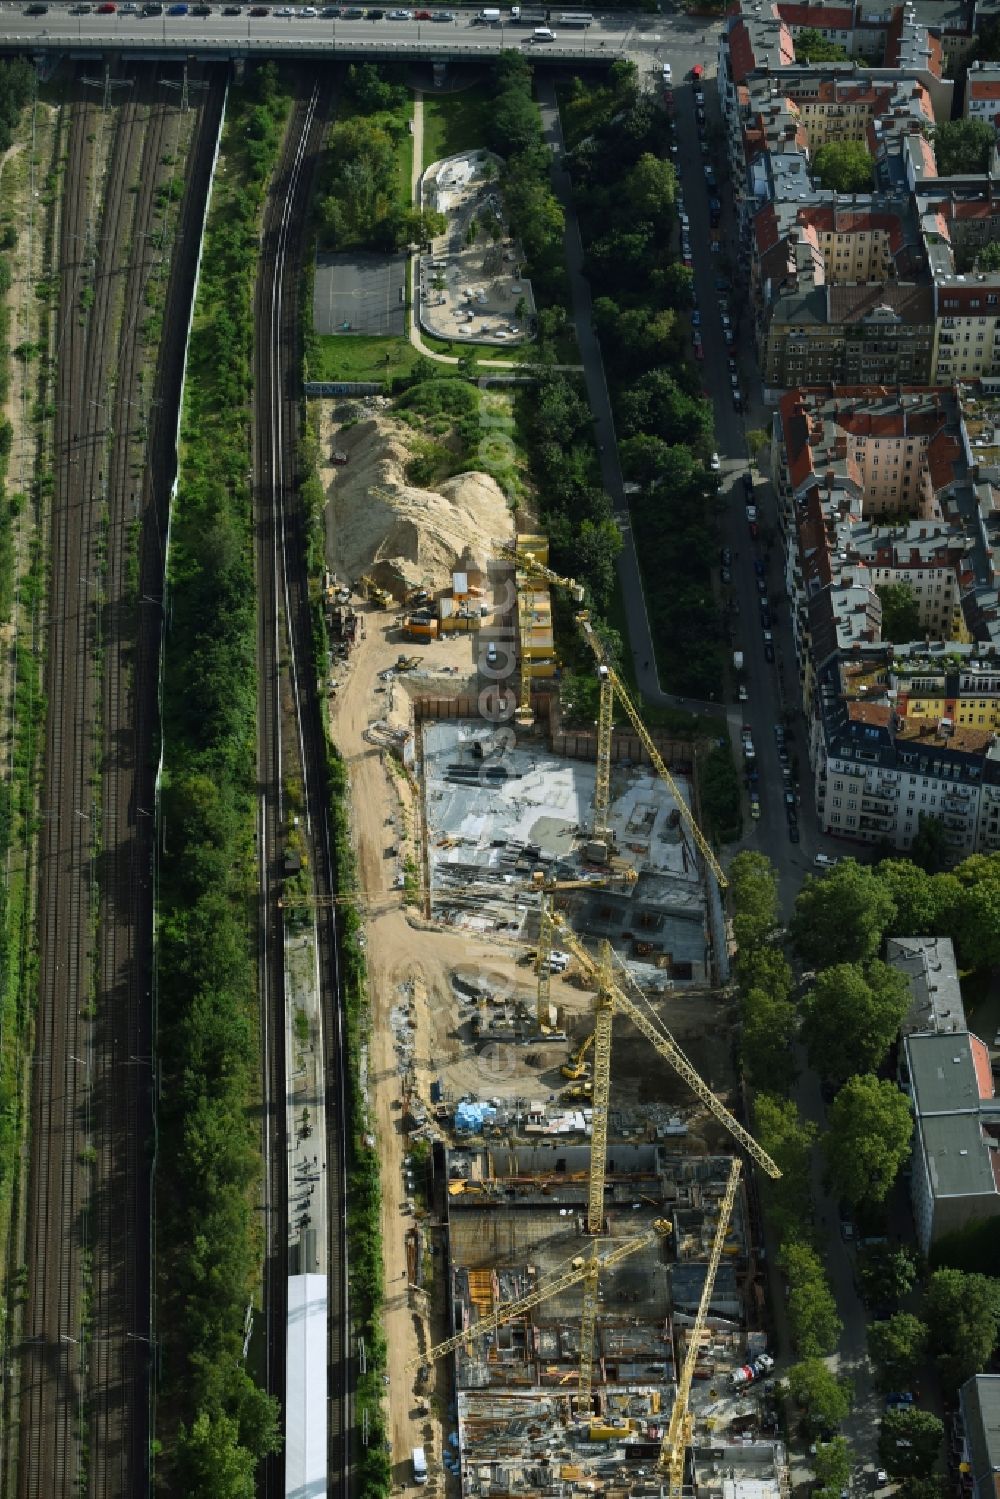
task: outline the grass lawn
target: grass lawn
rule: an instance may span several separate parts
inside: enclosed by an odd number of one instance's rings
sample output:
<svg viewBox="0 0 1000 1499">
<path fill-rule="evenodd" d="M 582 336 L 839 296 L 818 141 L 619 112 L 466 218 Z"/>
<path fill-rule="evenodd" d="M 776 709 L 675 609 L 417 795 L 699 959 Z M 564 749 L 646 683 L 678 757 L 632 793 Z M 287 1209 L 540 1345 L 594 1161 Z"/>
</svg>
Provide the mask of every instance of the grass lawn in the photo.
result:
<svg viewBox="0 0 1000 1499">
<path fill-rule="evenodd" d="M 398 375 L 410 374 L 420 355 L 407 338 L 348 334 L 344 335 L 317 335 L 314 341 L 314 353 L 310 360 L 309 379 L 319 381 L 343 381 L 380 382 Z"/>
<path fill-rule="evenodd" d="M 441 159 L 466 150 L 479 148 L 485 145 L 486 133 L 486 107 L 477 90 L 471 89 L 460 93 L 449 95 L 425 95 L 423 107 L 423 169 Z"/>
</svg>

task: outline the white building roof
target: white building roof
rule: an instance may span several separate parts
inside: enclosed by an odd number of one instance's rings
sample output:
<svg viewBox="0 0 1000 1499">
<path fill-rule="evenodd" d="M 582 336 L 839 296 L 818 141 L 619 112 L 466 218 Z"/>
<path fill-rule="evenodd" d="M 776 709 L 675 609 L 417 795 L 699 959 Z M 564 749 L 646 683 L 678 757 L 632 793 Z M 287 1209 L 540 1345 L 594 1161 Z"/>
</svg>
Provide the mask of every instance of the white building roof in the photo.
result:
<svg viewBox="0 0 1000 1499">
<path fill-rule="evenodd" d="M 325 1275 L 309 1274 L 289 1277 L 287 1287 L 285 1442 L 285 1499 L 313 1499 L 327 1493 L 327 1279 Z"/>
</svg>

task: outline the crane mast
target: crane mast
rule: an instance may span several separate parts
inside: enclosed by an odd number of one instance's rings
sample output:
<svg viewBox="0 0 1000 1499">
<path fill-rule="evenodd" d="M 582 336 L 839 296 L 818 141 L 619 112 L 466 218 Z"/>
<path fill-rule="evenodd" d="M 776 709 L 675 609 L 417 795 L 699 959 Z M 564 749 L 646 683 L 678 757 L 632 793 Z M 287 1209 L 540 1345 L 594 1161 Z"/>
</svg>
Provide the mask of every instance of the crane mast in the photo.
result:
<svg viewBox="0 0 1000 1499">
<path fill-rule="evenodd" d="M 739 1182 L 741 1165 L 738 1157 L 733 1157 L 727 1184 L 722 1200 L 704 1285 L 694 1324 L 689 1334 L 686 1354 L 672 1409 L 668 1428 L 663 1439 L 659 1461 L 660 1471 L 666 1469 L 669 1475 L 669 1499 L 682 1499 L 685 1456 L 690 1443 L 693 1423 L 689 1407 L 690 1392 L 715 1282 Z"/>
</svg>

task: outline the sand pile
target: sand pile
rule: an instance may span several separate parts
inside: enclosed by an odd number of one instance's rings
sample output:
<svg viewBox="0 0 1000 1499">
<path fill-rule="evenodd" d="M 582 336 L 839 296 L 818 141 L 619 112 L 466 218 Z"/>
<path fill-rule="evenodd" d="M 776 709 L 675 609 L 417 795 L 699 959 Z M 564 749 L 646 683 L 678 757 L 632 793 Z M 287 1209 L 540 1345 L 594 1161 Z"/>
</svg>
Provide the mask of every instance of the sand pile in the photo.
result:
<svg viewBox="0 0 1000 1499">
<path fill-rule="evenodd" d="M 510 530 L 509 511 L 502 491 L 492 478 L 480 472 L 463 473 L 444 482 L 439 491 L 421 489 L 406 483 L 405 468 L 411 454 L 406 442 L 409 431 L 381 412 L 343 429 L 325 411 L 321 426 L 322 457 L 330 459 L 335 448 L 347 456 L 347 463 L 322 465 L 319 472 L 329 500 L 327 512 L 327 556 L 330 567 L 340 579 L 353 582 L 366 573 L 391 590 L 401 579 L 408 587 L 439 588 L 450 587 L 452 570 L 461 564 L 486 569 L 494 538 L 504 538 Z"/>
</svg>

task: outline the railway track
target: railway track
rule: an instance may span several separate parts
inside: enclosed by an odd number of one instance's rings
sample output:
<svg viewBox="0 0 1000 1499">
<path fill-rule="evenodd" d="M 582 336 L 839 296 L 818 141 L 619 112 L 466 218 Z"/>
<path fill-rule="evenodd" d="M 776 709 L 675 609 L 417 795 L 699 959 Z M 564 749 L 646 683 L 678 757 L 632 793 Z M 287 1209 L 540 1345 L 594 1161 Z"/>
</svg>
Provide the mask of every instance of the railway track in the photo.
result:
<svg viewBox="0 0 1000 1499">
<path fill-rule="evenodd" d="M 153 237 L 157 187 L 179 131 L 178 95 L 165 95 L 152 66 L 134 68 L 114 115 L 78 82 L 72 107 L 61 241 L 51 600 L 46 686 L 50 710 L 46 750 L 40 898 L 39 1018 L 29 1205 L 28 1294 L 21 1362 L 18 1493 L 24 1499 L 54 1499 L 86 1492 L 108 1499 L 146 1492 L 149 1454 L 151 1037 L 150 1012 L 152 739 L 155 724 L 159 620 L 145 622 L 136 590 L 162 574 L 162 529 L 171 466 L 154 461 L 172 451 L 157 412 L 137 410 L 146 286 L 159 251 Z M 183 353 L 183 320 L 176 330 L 166 324 L 159 397 L 176 396 Z M 113 132 L 103 204 L 96 173 L 103 131 Z"/>
<path fill-rule="evenodd" d="M 336 889 L 325 789 L 325 738 L 313 669 L 304 517 L 298 495 L 296 452 L 300 421 L 298 295 L 306 213 L 314 168 L 330 103 L 330 84 L 308 76 L 302 78 L 265 210 L 255 312 L 254 496 L 258 598 L 258 768 L 261 790 L 259 825 L 261 918 L 259 963 L 267 1093 L 263 1130 L 267 1240 L 266 1291 L 269 1390 L 283 1401 L 287 1262 L 283 931 L 280 907 L 285 820 L 284 782 L 291 775 L 302 782 L 307 837 L 317 895 L 330 894 Z M 347 1498 L 350 1491 L 350 1402 L 346 1220 L 346 1121 L 336 933 L 333 909 L 316 911 L 326 1055 L 328 1336 L 329 1414 L 327 1492 Z M 285 1493 L 281 1454 L 268 1463 L 263 1490 L 273 1499 Z"/>
</svg>

